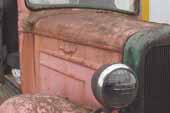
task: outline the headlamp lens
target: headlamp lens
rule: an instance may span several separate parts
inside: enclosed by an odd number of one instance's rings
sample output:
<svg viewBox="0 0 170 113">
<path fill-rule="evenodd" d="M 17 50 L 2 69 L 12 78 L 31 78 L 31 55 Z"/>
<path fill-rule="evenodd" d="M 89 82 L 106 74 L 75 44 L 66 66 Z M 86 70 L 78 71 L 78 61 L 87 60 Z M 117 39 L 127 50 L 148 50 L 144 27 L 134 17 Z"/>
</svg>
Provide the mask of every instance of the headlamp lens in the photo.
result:
<svg viewBox="0 0 170 113">
<path fill-rule="evenodd" d="M 133 100 L 136 96 L 137 88 L 137 81 L 134 74 L 130 71 L 126 69 L 117 69 L 109 74 L 106 78 L 103 85 L 103 95 L 104 103 L 107 103 L 107 106 L 111 106 L 115 108 L 120 108 L 128 106 Z"/>
<path fill-rule="evenodd" d="M 121 108 L 126 107 L 132 103 L 136 97 L 137 93 L 138 86 L 138 82 L 134 72 L 127 66 L 123 64 L 114 64 L 112 65 L 106 65 L 97 70 L 92 79 L 92 89 L 95 96 L 98 101 L 106 107 L 111 108 Z"/>
</svg>

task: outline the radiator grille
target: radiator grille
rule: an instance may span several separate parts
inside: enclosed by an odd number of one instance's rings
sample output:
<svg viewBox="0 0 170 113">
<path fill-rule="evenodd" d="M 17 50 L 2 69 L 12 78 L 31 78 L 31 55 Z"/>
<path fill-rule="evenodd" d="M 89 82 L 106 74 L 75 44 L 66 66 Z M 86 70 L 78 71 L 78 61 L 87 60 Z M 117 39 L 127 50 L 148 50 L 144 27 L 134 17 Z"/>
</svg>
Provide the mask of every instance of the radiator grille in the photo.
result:
<svg viewBox="0 0 170 113">
<path fill-rule="evenodd" d="M 155 47 L 150 50 L 147 54 L 145 58 L 144 67 L 144 113 L 170 113 L 170 46 L 158 46 L 160 47 Z"/>
</svg>

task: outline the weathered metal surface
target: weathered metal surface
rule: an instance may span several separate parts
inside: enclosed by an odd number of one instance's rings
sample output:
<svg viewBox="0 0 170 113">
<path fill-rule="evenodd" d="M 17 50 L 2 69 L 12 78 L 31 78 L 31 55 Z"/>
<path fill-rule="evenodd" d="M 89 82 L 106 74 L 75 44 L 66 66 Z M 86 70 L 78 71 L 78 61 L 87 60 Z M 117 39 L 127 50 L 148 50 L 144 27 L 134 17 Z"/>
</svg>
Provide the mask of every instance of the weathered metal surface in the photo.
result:
<svg viewBox="0 0 170 113">
<path fill-rule="evenodd" d="M 3 113 L 89 113 L 90 111 L 74 104 L 63 98 L 57 96 L 53 97 L 55 96 L 38 95 L 21 95 L 23 96 L 14 97 L 10 99 L 3 103 L 0 107 L 0 112 Z"/>
<path fill-rule="evenodd" d="M 160 25 L 158 28 L 146 29 L 138 33 L 137 33 L 130 38 L 127 42 L 125 46 L 124 53 L 124 55 L 123 62 L 128 65 L 136 71 L 136 73 L 139 73 L 139 69 L 142 59 L 142 55 L 144 54 L 144 50 L 147 49 L 151 48 L 154 44 L 158 44 L 159 45 L 163 43 L 164 44 L 170 44 L 170 26 L 166 25 Z"/>
<path fill-rule="evenodd" d="M 145 57 L 146 59 L 149 57 L 146 57 L 147 53 L 152 49 L 150 48 L 160 46 L 167 45 L 165 46 L 170 45 L 170 26 L 166 25 L 160 25 L 158 28 L 146 29 L 140 32 L 139 32 L 132 36 L 131 37 L 127 42 L 125 46 L 124 53 L 123 63 L 124 63 L 130 66 L 136 73 L 137 77 L 139 80 L 139 93 L 135 102 L 130 106 L 129 107 L 128 112 L 126 112 L 124 113 L 138 112 L 140 111 L 141 113 L 145 112 L 144 107 L 145 106 L 144 99 L 144 87 L 146 83 L 147 85 L 146 89 L 151 88 L 147 83 L 151 81 L 147 79 L 147 80 L 143 81 L 146 76 L 150 76 L 151 79 L 151 76 L 151 75 L 144 74 L 144 67 L 146 60 L 145 62 Z M 153 54 L 160 60 L 161 60 L 158 54 L 158 57 L 157 54 Z M 154 86 L 156 87 L 154 84 L 152 87 L 154 90 Z M 167 52 L 163 52 L 165 55 L 165 53 L 168 54 Z M 161 65 L 161 63 L 156 63 L 157 64 Z M 145 93 L 147 97 L 147 95 L 149 93 Z M 153 74 L 152 76 L 156 76 L 152 73 Z M 168 64 L 168 60 L 167 58 L 167 62 Z M 163 76 L 165 74 L 162 74 L 162 75 Z M 154 106 L 153 108 L 150 109 L 154 109 Z M 151 99 L 149 98 L 148 98 L 149 100 Z M 146 104 L 148 102 L 147 100 Z M 161 74 L 161 71 L 159 71 L 160 72 Z M 150 83 L 153 84 L 155 83 Z M 159 99 L 161 100 L 160 97 Z M 153 69 L 152 71 L 154 71 Z M 152 94 L 151 96 L 153 96 Z M 158 89 L 159 91 L 159 88 Z"/>
<path fill-rule="evenodd" d="M 102 64 L 113 63 L 117 63 L 121 61 L 121 54 L 112 50 L 102 49 L 90 46 L 83 45 L 75 43 L 59 40 L 51 38 L 35 35 L 35 38 L 39 40 L 41 40 L 39 45 L 40 49 L 40 51 L 49 55 L 56 57 L 82 65 L 88 67 L 92 69 L 96 69 L 100 67 Z M 53 64 L 55 62 L 54 60 Z"/>
<path fill-rule="evenodd" d="M 76 9 L 62 9 L 60 10 L 50 10 L 37 12 L 32 14 L 26 21 L 26 23 L 25 31 L 28 27 L 33 26 L 31 27 L 36 26 L 33 28 L 29 28 L 30 30 L 34 29 L 33 32 L 43 35 L 55 38 L 69 41 L 78 43 L 97 47 L 102 48 L 106 48 L 112 50 L 118 51 L 122 51 L 122 46 L 123 48 L 124 43 L 127 39 L 130 36 L 141 29 L 144 29 L 148 27 L 155 26 L 155 24 L 147 23 L 139 21 L 136 18 L 138 17 L 125 15 L 119 13 L 107 11 L 90 10 Z"/>
<path fill-rule="evenodd" d="M 96 48 L 88 46 L 76 44 L 50 38 L 37 35 L 35 35 L 35 46 L 38 47 L 35 51 L 36 51 L 35 55 L 39 57 L 36 57 L 36 67 L 37 67 L 36 71 L 38 78 L 37 83 L 37 87 L 39 87 L 38 91 L 49 94 L 58 94 L 58 95 L 66 97 L 72 101 L 90 108 L 96 108 L 100 106 L 93 96 L 92 92 L 91 91 L 91 78 L 96 69 L 102 65 L 108 63 L 116 63 L 121 62 L 121 60 L 120 53 L 108 50 Z M 75 88 L 74 92 L 71 90 Z M 54 82 L 49 82 L 49 81 L 53 81 Z"/>
<path fill-rule="evenodd" d="M 125 44 L 129 37 L 141 30 L 148 28 L 154 28 L 160 25 L 138 21 L 137 16 L 130 16 L 117 13 L 109 11 L 93 10 L 65 9 L 58 9 L 34 12 L 29 13 L 24 6 L 24 2 L 19 0 L 18 3 L 23 4 L 19 6 L 20 15 L 20 40 L 22 79 L 22 88 L 24 93 L 33 93 L 42 92 L 48 94 L 55 95 L 59 95 L 67 98 L 72 101 L 90 108 L 95 109 L 100 106 L 96 101 L 92 95 L 90 84 L 91 86 L 90 80 L 92 75 L 98 67 L 104 64 L 109 63 L 115 63 L 122 62 L 122 55 Z"/>
<path fill-rule="evenodd" d="M 52 95 L 59 95 L 67 98 L 72 101 L 76 103 L 87 107 L 93 109 L 100 107 L 100 105 L 95 99 L 92 94 L 91 87 L 91 78 L 96 69 L 100 67 L 101 65 L 111 63 L 118 63 L 122 62 L 122 54 L 124 46 L 128 38 L 137 32 L 144 29 L 149 28 L 154 28 L 160 25 L 138 21 L 136 17 L 130 16 L 108 11 L 75 9 L 63 9 L 57 10 L 49 10 L 36 12 L 32 12 L 29 17 L 25 19 L 24 26 L 24 39 L 25 47 L 23 44 L 23 48 L 21 52 L 22 68 L 23 72 L 22 78 L 24 82 L 23 85 L 23 89 L 24 93 L 34 93 L 41 92 Z M 26 54 L 30 56 L 29 59 Z M 31 85 L 29 82 L 26 81 L 31 81 Z"/>
<path fill-rule="evenodd" d="M 95 70 L 96 69 L 103 64 L 112 62 L 116 63 L 120 62 L 121 56 L 120 58 L 120 54 L 115 52 L 83 45 L 76 44 L 63 41 L 45 37 L 35 35 L 35 39 L 40 41 L 39 46 L 40 56 L 39 61 L 41 66 L 40 67 L 40 77 L 38 87 L 40 87 L 40 91 L 52 94 L 58 94 L 66 97 L 73 101 L 82 105 L 95 108 L 100 105 L 96 102 L 96 101 L 91 91 L 91 78 Z M 58 82 L 47 82 L 51 80 L 56 81 Z M 75 88 L 74 92 L 72 92 L 71 88 Z M 102 56 L 104 55 L 105 57 Z"/>
</svg>

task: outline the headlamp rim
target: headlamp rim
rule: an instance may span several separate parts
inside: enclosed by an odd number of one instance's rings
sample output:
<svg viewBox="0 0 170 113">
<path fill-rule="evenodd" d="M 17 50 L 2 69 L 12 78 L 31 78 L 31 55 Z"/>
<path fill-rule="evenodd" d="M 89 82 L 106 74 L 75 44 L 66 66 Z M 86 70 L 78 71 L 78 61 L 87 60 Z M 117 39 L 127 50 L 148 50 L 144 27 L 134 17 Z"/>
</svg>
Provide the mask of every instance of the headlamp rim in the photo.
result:
<svg viewBox="0 0 170 113">
<path fill-rule="evenodd" d="M 121 69 L 127 70 L 133 74 L 136 80 L 136 82 L 138 83 L 138 79 L 137 78 L 135 72 L 128 66 L 124 64 L 113 64 L 107 67 L 101 72 L 99 76 L 100 76 L 98 79 L 97 84 L 97 88 L 96 92 L 97 90 L 96 96 L 101 97 L 103 97 L 102 92 L 103 91 L 104 81 L 108 75 L 114 71 Z M 99 99 L 101 104 L 105 105 L 105 104 L 101 102 L 104 102 L 104 100 L 100 100 L 101 98 L 100 99 L 98 98 Z M 119 108 L 121 107 L 116 107 L 114 108 L 120 109 L 124 107 Z M 138 87 L 138 85 L 137 83 L 137 89 Z M 126 107 L 128 106 L 123 106 Z"/>
</svg>

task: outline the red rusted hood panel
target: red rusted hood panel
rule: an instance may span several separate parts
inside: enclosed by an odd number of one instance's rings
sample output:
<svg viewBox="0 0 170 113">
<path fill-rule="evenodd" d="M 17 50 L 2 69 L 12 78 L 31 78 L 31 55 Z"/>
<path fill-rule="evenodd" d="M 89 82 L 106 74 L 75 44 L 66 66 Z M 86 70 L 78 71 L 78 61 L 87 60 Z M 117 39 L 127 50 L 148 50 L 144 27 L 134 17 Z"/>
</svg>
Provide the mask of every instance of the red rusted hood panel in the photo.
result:
<svg viewBox="0 0 170 113">
<path fill-rule="evenodd" d="M 149 27 L 153 27 L 157 26 L 157 25 L 149 23 L 138 21 L 137 18 L 131 15 L 130 16 L 117 13 L 108 11 L 102 12 L 103 11 L 91 10 L 68 9 L 64 10 L 58 10 L 44 11 L 32 14 L 30 18 L 37 20 L 33 22 L 34 30 L 35 33 L 51 37 L 69 41 L 77 43 L 82 44 L 93 46 L 101 48 L 110 49 L 121 52 L 124 44 L 129 37 L 130 36 L 136 32 L 142 29 L 148 28 Z"/>
<path fill-rule="evenodd" d="M 91 88 L 91 79 L 94 73 L 100 66 L 104 64 L 117 63 L 121 63 L 123 47 L 126 41 L 130 36 L 139 31 L 146 28 L 160 26 L 155 24 L 142 22 L 138 21 L 135 16 L 130 16 L 108 11 L 87 10 L 71 9 L 56 9 L 54 10 L 50 10 L 34 12 L 27 18 L 24 27 L 24 31 L 34 33 L 34 35 L 25 33 L 22 54 L 22 61 L 25 65 L 24 66 L 22 62 L 22 67 L 25 89 L 28 87 L 28 91 L 32 92 L 33 87 L 37 92 L 41 92 L 52 95 L 58 95 L 63 97 L 67 97 L 70 101 L 74 102 L 79 105 L 82 105 L 88 108 L 93 109 L 99 108 L 101 106 L 94 97 Z M 30 86 L 30 80 L 31 82 L 34 80 L 35 87 Z M 28 59 L 28 54 L 32 54 L 32 60 Z M 29 67 L 31 71 L 28 71 Z"/>
</svg>

